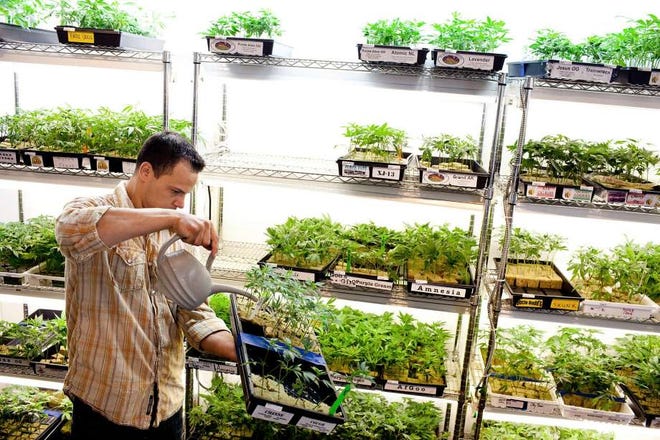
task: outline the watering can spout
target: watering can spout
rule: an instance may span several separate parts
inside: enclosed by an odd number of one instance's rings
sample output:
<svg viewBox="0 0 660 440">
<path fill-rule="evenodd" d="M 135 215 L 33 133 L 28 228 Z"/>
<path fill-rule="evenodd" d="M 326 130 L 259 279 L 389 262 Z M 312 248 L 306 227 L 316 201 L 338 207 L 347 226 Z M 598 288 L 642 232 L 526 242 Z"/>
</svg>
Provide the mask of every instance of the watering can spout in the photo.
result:
<svg viewBox="0 0 660 440">
<path fill-rule="evenodd" d="M 210 269 L 214 259 L 213 255 L 209 255 L 205 266 L 196 257 L 184 249 L 180 249 L 169 253 L 167 251 L 169 247 L 182 237 L 174 235 L 163 245 L 159 251 L 157 259 L 159 278 L 158 283 L 160 292 L 169 299 L 184 309 L 192 310 L 203 304 L 207 297 L 217 292 L 235 293 L 241 295 L 253 297 L 242 289 L 231 286 L 213 283 L 210 274 Z"/>
</svg>

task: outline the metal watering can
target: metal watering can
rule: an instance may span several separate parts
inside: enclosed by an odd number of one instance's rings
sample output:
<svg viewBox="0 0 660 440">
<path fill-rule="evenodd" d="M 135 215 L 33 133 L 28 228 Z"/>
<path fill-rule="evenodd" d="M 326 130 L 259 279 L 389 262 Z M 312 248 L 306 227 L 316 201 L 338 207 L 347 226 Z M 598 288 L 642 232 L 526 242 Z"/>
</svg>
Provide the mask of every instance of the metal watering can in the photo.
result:
<svg viewBox="0 0 660 440">
<path fill-rule="evenodd" d="M 167 249 L 181 237 L 175 234 L 160 248 L 157 259 L 160 291 L 169 299 L 184 309 L 192 310 L 201 305 L 207 297 L 217 292 L 233 293 L 255 299 L 255 297 L 242 289 L 227 285 L 213 283 L 210 274 L 210 270 L 214 259 L 214 255 L 209 255 L 205 266 L 193 255 L 184 249 L 177 250 L 167 254 Z"/>
</svg>

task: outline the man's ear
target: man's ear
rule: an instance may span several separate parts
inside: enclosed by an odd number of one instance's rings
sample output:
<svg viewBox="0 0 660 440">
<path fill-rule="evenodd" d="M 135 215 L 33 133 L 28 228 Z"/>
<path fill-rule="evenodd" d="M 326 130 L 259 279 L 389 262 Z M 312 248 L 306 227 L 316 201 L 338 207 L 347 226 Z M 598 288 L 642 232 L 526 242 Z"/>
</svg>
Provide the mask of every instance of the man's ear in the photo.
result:
<svg viewBox="0 0 660 440">
<path fill-rule="evenodd" d="M 147 180 L 154 177 L 154 174 L 152 165 L 148 162 L 142 162 L 139 167 L 137 172 L 141 180 Z"/>
</svg>

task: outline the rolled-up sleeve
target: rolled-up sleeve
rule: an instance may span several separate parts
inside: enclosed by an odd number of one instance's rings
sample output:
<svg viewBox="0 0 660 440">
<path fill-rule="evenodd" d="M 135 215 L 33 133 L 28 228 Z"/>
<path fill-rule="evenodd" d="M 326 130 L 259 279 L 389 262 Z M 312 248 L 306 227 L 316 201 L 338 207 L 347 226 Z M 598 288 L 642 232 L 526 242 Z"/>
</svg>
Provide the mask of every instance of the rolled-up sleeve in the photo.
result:
<svg viewBox="0 0 660 440">
<path fill-rule="evenodd" d="M 62 253 L 65 257 L 78 261 L 84 260 L 94 254 L 108 249 L 104 242 L 100 239 L 97 228 L 97 223 L 105 213 L 111 206 L 107 205 L 100 206 L 94 203 L 92 199 L 76 199 L 66 205 L 61 214 L 57 217 L 55 229 L 56 239 Z"/>
<path fill-rule="evenodd" d="M 188 342 L 196 349 L 200 350 L 200 344 L 202 340 L 211 334 L 220 331 L 230 331 L 224 321 L 216 316 L 213 310 L 207 304 L 203 304 L 193 311 L 178 308 L 178 320 L 186 337 Z"/>
</svg>

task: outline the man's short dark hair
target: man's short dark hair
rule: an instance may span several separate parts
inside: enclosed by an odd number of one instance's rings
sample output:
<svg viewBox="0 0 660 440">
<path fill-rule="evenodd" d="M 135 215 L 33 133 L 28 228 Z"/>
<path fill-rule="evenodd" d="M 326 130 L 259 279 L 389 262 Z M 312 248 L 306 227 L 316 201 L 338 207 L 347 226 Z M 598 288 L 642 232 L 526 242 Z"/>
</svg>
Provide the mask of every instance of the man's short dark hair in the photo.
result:
<svg viewBox="0 0 660 440">
<path fill-rule="evenodd" d="M 189 141 L 181 135 L 172 131 L 166 131 L 154 134 L 145 141 L 137 157 L 136 169 L 144 162 L 150 163 L 154 172 L 155 177 L 160 177 L 160 175 L 170 173 L 179 161 L 184 160 L 190 164 L 194 172 L 198 173 L 202 171 L 205 166 L 205 162 Z"/>
</svg>

